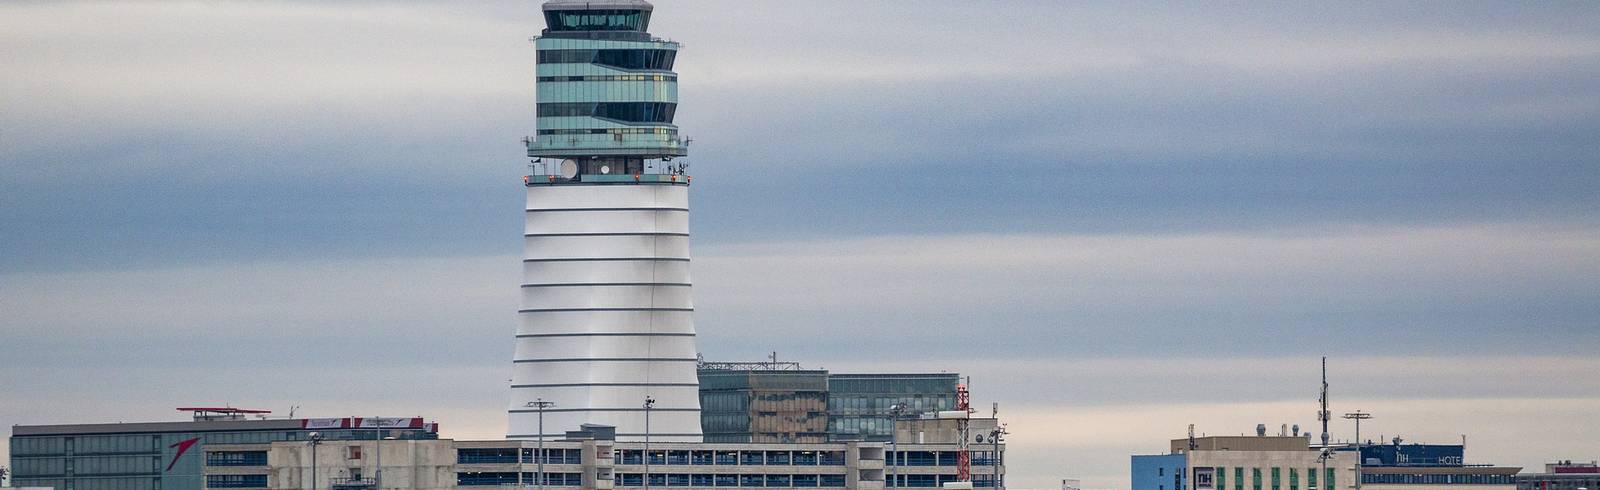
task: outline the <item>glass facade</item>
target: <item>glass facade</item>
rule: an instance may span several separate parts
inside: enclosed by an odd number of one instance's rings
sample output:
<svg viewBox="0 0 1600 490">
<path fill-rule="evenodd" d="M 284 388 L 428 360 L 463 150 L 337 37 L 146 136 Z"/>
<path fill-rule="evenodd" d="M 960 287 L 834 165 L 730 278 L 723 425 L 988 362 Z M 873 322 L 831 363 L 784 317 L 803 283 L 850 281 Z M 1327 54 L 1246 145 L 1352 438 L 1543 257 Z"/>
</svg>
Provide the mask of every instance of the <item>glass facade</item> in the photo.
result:
<svg viewBox="0 0 1600 490">
<path fill-rule="evenodd" d="M 827 409 L 829 420 L 828 432 L 833 440 L 861 439 L 879 441 L 888 441 L 893 431 L 892 406 L 899 405 L 906 407 L 901 417 L 913 418 L 921 414 L 954 409 L 959 375 L 952 373 L 933 374 L 879 374 L 871 375 L 837 374 L 829 375 Z"/>
<path fill-rule="evenodd" d="M 590 10 L 545 11 L 547 28 L 552 31 L 642 31 L 646 29 L 651 11 L 644 10 L 628 9 L 605 10 L 596 9 Z"/>
<path fill-rule="evenodd" d="M 827 372 L 815 370 L 747 370 L 700 369 L 699 376 L 702 428 L 706 442 L 818 443 L 827 441 Z"/>
</svg>

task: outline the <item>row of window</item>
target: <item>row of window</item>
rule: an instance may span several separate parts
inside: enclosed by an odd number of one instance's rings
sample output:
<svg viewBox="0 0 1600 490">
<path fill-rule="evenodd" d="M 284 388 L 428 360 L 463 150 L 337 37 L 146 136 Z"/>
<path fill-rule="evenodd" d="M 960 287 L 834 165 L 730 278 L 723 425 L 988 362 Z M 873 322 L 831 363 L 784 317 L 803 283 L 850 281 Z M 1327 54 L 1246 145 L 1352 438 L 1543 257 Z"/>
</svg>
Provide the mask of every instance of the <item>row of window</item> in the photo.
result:
<svg viewBox="0 0 1600 490">
<path fill-rule="evenodd" d="M 810 475 L 767 474 L 763 475 L 704 474 L 650 473 L 650 486 L 679 487 L 770 487 L 779 488 L 802 487 L 845 487 L 845 474 Z M 616 485 L 624 487 L 644 486 L 644 476 L 638 473 L 624 473 L 616 475 Z"/>
<path fill-rule="evenodd" d="M 541 103 L 537 105 L 538 117 L 597 117 L 637 123 L 649 122 L 664 123 L 671 123 L 675 113 L 676 103 L 652 102 L 580 102 L 576 103 Z"/>
<path fill-rule="evenodd" d="M 940 487 L 944 484 L 956 481 L 956 475 L 950 474 L 933 475 L 929 474 L 917 474 L 915 475 L 889 475 L 885 483 L 885 487 L 918 488 Z M 972 478 L 973 486 L 978 488 L 989 487 L 995 487 L 995 479 L 993 475 L 974 474 Z"/>
<path fill-rule="evenodd" d="M 267 475 L 206 475 L 206 488 L 262 488 L 267 487 Z"/>
<path fill-rule="evenodd" d="M 1463 474 L 1375 474 L 1367 473 L 1362 475 L 1362 482 L 1367 484 L 1448 484 L 1487 485 L 1503 485 L 1515 483 L 1515 475 L 1485 475 Z"/>
<path fill-rule="evenodd" d="M 1228 473 L 1226 467 L 1217 467 L 1215 471 L 1215 488 L 1222 490 L 1228 490 Z M 1270 470 L 1270 490 L 1283 490 L 1282 482 L 1282 468 L 1272 466 Z M 1244 490 L 1246 481 L 1243 467 L 1234 467 L 1232 475 L 1233 490 Z M 1263 490 L 1263 473 L 1262 468 L 1250 468 L 1251 472 L 1250 485 L 1250 490 Z M 1288 468 L 1288 490 L 1300 490 L 1300 468 Z M 1314 468 L 1306 468 L 1305 472 L 1306 478 L 1306 489 L 1318 488 L 1318 471 Z M 1335 480 L 1335 470 L 1330 468 L 1325 471 L 1325 481 L 1328 489 L 1334 488 Z M 1205 482 L 1197 481 L 1197 487 Z"/>
<path fill-rule="evenodd" d="M 550 11 L 545 13 L 548 28 L 553 31 L 641 31 L 648 22 L 650 11 L 634 9 L 630 10 L 607 10 L 595 9 L 590 10 Z"/>
<path fill-rule="evenodd" d="M 536 485 L 538 480 L 536 472 L 462 472 L 457 474 L 457 486 L 484 486 L 517 485 L 520 477 L 522 483 L 530 485 Z M 573 473 L 544 472 L 544 484 L 551 486 L 582 486 L 582 473 Z"/>
<path fill-rule="evenodd" d="M 677 135 L 677 130 L 669 128 L 611 128 L 607 129 L 552 129 L 538 130 L 538 135 L 562 135 L 585 134 L 658 134 Z"/>
<path fill-rule="evenodd" d="M 522 463 L 537 464 L 536 449 L 527 448 L 519 450 L 515 448 L 459 448 L 457 452 L 457 459 L 459 464 L 511 464 Z M 582 449 L 573 449 L 546 448 L 544 462 L 548 464 L 582 464 Z"/>
<path fill-rule="evenodd" d="M 845 458 L 843 451 L 762 451 L 652 450 L 650 456 L 650 464 L 677 465 L 787 465 L 813 466 L 817 465 L 832 466 L 843 465 Z M 644 464 L 644 452 L 640 450 L 616 450 L 614 457 L 615 464 Z"/>
<path fill-rule="evenodd" d="M 580 63 L 587 63 L 632 70 L 671 70 L 677 51 L 669 49 L 560 49 L 558 50 L 539 50 L 537 62 L 541 64 Z"/>
<path fill-rule="evenodd" d="M 537 81 L 542 82 L 590 81 L 654 81 L 661 82 L 666 81 L 677 82 L 677 75 L 657 75 L 599 75 L 577 76 L 548 76 L 538 77 Z"/>
<path fill-rule="evenodd" d="M 267 451 L 209 451 L 206 453 L 205 466 L 263 466 L 267 465 Z"/>
</svg>

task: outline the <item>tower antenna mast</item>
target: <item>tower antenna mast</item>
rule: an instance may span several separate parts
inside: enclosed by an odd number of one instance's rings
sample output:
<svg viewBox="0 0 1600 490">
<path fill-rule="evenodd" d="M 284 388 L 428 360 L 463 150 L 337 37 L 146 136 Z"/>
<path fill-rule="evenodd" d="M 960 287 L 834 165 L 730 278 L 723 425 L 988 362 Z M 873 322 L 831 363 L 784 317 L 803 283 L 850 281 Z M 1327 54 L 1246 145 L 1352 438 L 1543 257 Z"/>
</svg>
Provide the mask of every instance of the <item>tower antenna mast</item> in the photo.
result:
<svg viewBox="0 0 1600 490">
<path fill-rule="evenodd" d="M 1322 356 L 1322 377 L 1320 397 L 1320 410 L 1318 413 L 1318 418 L 1322 426 L 1321 439 L 1323 448 L 1329 446 L 1330 442 L 1329 428 L 1330 414 L 1328 407 L 1328 395 L 1327 368 L 1327 356 Z"/>
</svg>

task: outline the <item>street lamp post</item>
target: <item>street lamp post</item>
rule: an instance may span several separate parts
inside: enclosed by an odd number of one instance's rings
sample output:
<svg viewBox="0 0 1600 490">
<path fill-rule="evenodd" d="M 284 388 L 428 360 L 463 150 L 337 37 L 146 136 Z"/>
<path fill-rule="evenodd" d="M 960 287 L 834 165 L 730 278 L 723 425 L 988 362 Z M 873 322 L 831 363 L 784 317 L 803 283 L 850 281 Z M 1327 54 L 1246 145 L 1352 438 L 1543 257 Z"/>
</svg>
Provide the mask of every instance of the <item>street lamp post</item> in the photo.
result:
<svg viewBox="0 0 1600 490">
<path fill-rule="evenodd" d="M 643 464 L 644 462 L 643 489 L 648 490 L 650 482 L 650 415 L 656 400 L 647 395 L 643 405 L 645 413 Z"/>
<path fill-rule="evenodd" d="M 311 486 L 312 490 L 316 490 L 318 486 L 317 477 L 317 446 L 321 444 L 322 437 L 319 432 L 312 432 L 310 435 L 309 446 L 311 450 Z"/>
<path fill-rule="evenodd" d="M 536 456 L 537 467 L 536 480 L 538 488 L 543 490 L 545 482 L 544 464 L 546 455 L 543 444 L 543 413 L 546 408 L 554 407 L 555 403 L 538 398 L 535 401 L 527 403 L 526 406 L 535 408 L 538 415 L 537 455 Z"/>
<path fill-rule="evenodd" d="M 1363 457 L 1361 453 L 1362 443 L 1360 436 L 1360 421 L 1372 418 L 1372 414 L 1358 410 L 1354 412 L 1344 414 L 1342 418 L 1355 420 L 1356 454 L 1356 463 L 1354 467 L 1355 479 L 1355 486 L 1356 490 L 1360 490 L 1362 483 L 1362 471 Z"/>
<path fill-rule="evenodd" d="M 902 404 L 893 404 L 889 409 L 892 417 L 890 431 L 890 450 L 887 452 L 886 457 L 890 464 L 890 476 L 891 486 L 898 487 L 900 483 L 897 477 L 899 463 L 896 456 L 898 450 L 897 441 L 897 425 L 900 418 L 906 407 Z"/>
<path fill-rule="evenodd" d="M 998 425 L 991 432 L 990 439 L 993 449 L 991 456 L 993 479 L 994 477 L 993 486 L 998 490 L 1004 490 L 1004 486 L 1001 483 L 1001 465 L 1003 460 L 1000 445 L 1002 435 L 1008 434 L 1003 425 Z"/>
<path fill-rule="evenodd" d="M 374 479 L 376 490 L 382 490 L 382 463 L 381 454 L 383 435 L 383 419 L 380 417 L 373 417 L 375 433 L 375 462 Z"/>
</svg>

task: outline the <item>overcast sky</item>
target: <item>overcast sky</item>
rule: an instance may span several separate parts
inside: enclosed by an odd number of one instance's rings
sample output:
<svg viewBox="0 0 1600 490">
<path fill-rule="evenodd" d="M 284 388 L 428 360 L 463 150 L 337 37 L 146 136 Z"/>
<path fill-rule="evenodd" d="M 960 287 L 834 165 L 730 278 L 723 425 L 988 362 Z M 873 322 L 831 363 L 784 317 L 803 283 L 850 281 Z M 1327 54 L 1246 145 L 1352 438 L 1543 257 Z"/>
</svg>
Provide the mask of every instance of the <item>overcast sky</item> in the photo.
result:
<svg viewBox="0 0 1600 490">
<path fill-rule="evenodd" d="M 1032 2 L 659 2 L 652 32 L 681 42 L 679 127 L 690 137 L 698 346 L 708 359 L 758 359 L 768 353 L 837 371 L 953 371 L 971 375 L 978 405 L 998 401 L 1012 432 L 1011 487 L 1051 488 L 1071 476 L 1094 488 L 1127 488 L 1128 454 L 1160 452 L 1191 423 L 1214 435 L 1314 421 L 1318 356 L 1331 355 L 1334 411 L 1373 411 L 1366 432 L 1442 444 L 1468 437 L 1468 462 L 1536 466 L 1551 459 L 1600 459 L 1600 360 L 1600 5 L 1589 3 L 1164 4 Z M 534 131 L 534 49 L 538 2 L 490 3 L 0 3 L 0 334 L 0 425 L 182 419 L 171 407 L 214 402 L 318 416 L 421 415 L 440 420 L 448 438 L 503 436 L 521 247 L 522 137 Z"/>
</svg>

